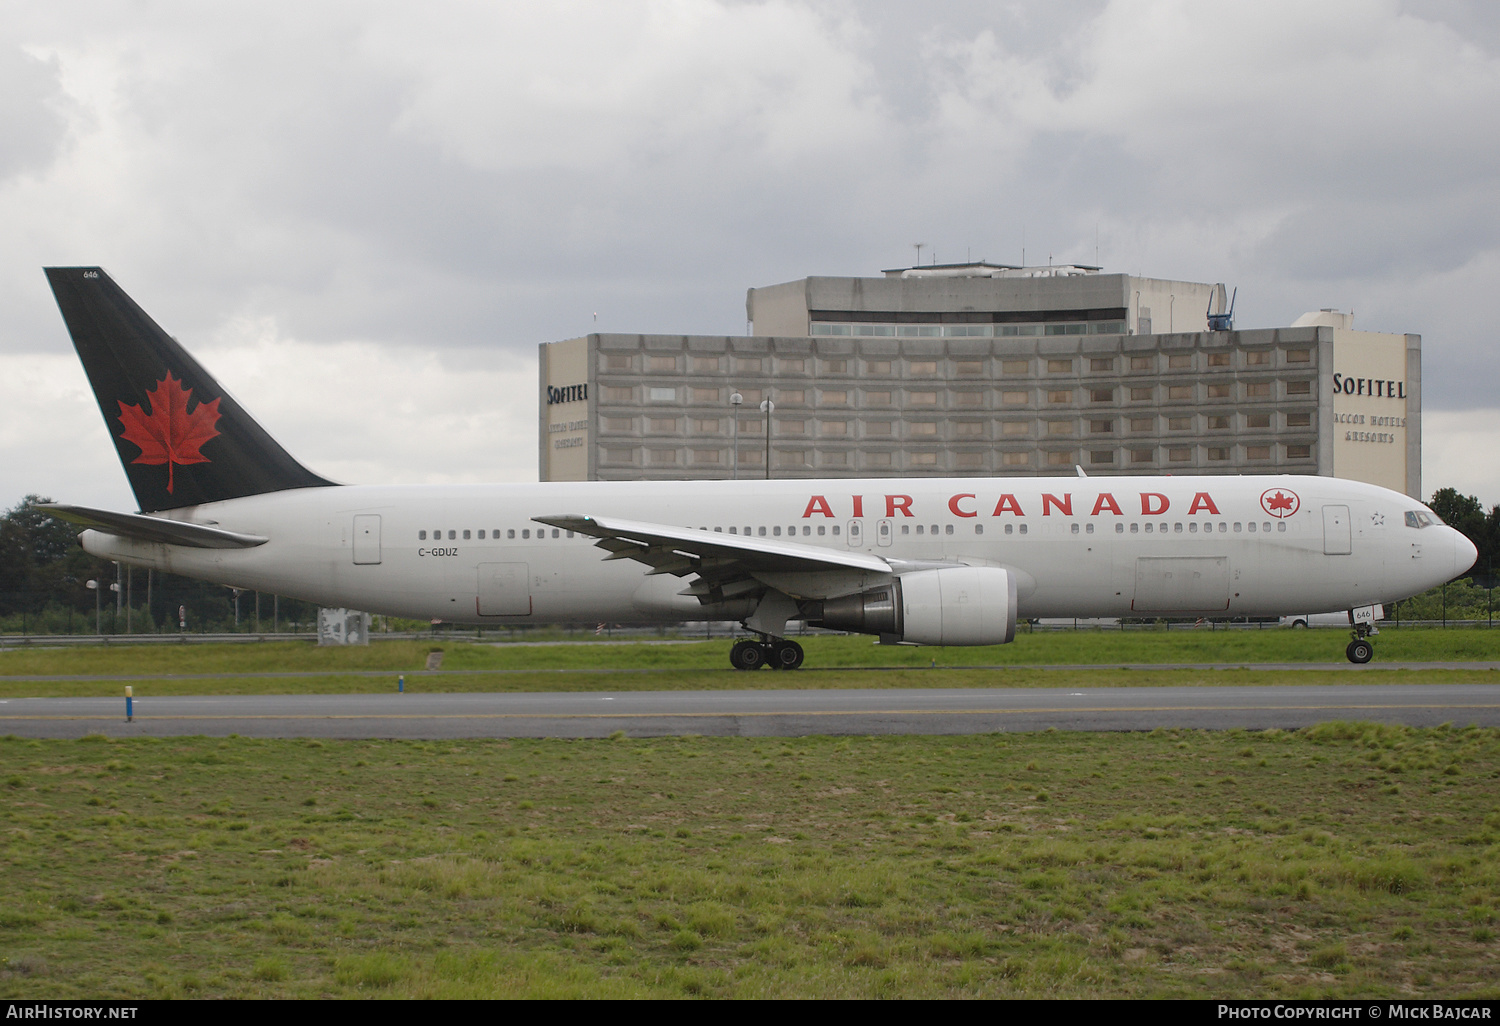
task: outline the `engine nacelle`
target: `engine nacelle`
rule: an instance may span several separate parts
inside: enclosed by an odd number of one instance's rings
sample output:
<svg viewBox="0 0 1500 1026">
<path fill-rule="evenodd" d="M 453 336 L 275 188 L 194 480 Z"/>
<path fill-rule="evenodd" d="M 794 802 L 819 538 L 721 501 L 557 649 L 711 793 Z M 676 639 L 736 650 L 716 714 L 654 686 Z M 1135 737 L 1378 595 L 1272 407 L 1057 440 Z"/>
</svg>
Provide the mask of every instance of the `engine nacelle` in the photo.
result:
<svg viewBox="0 0 1500 1026">
<path fill-rule="evenodd" d="M 927 645 L 988 645 L 1008 643 L 1014 639 L 1017 621 L 1017 590 L 1015 578 L 1008 570 L 986 567 L 951 567 L 903 574 L 887 585 L 855 595 L 826 600 L 807 612 L 808 623 L 830 629 L 882 635 L 896 641 Z"/>
</svg>

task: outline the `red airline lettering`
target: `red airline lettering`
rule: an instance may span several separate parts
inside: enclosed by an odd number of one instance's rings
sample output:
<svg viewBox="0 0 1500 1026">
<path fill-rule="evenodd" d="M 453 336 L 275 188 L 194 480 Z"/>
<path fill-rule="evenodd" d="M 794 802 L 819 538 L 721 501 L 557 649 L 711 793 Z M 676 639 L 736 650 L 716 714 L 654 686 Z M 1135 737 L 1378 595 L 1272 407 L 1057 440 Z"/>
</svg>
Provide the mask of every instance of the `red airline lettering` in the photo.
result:
<svg viewBox="0 0 1500 1026">
<path fill-rule="evenodd" d="M 1050 507 L 1055 505 L 1061 513 L 1068 516 L 1072 515 L 1071 493 L 1065 493 L 1061 499 L 1053 495 L 1044 493 L 1042 497 L 1042 516 L 1050 515 Z"/>
<path fill-rule="evenodd" d="M 1210 494 L 1201 492 L 1195 494 L 1187 514 L 1190 515 L 1197 512 L 1201 509 L 1205 509 L 1210 513 L 1218 516 L 1220 512 L 1209 495 Z"/>
<path fill-rule="evenodd" d="M 977 512 L 966 512 L 959 507 L 959 500 L 969 498 L 977 497 L 971 493 L 966 493 L 952 496 L 948 501 L 948 505 L 951 512 L 960 517 L 971 518 L 977 516 Z"/>
<path fill-rule="evenodd" d="M 1142 515 L 1151 516 L 1158 515 L 1165 512 L 1169 507 L 1170 503 L 1167 497 L 1160 493 L 1140 493 Z"/>
<path fill-rule="evenodd" d="M 898 509 L 906 517 L 913 517 L 914 515 L 909 508 L 912 501 L 911 496 L 901 495 L 886 495 L 886 518 L 894 517 Z"/>
<path fill-rule="evenodd" d="M 1123 515 L 1121 510 L 1113 496 L 1109 493 L 1102 493 L 1097 498 L 1091 513 L 1092 517 L 1100 514 L 1102 510 L 1108 510 L 1116 515 Z"/>
<path fill-rule="evenodd" d="M 828 503 L 825 497 L 820 495 L 816 495 L 811 497 L 802 517 L 807 518 L 811 517 L 815 512 L 823 516 L 831 518 L 834 516 Z"/>
<path fill-rule="evenodd" d="M 1006 493 L 1001 496 L 992 515 L 997 517 L 1001 515 L 1005 512 L 1009 512 L 1017 516 L 1025 516 L 1016 498 L 1013 494 Z"/>
</svg>

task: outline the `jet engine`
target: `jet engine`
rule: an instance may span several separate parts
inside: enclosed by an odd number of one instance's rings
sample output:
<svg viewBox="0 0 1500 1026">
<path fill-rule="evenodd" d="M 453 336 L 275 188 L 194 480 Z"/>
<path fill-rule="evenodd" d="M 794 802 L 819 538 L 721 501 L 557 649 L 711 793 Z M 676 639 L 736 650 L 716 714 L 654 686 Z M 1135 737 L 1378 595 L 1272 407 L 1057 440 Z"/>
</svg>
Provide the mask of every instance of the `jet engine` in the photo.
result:
<svg viewBox="0 0 1500 1026">
<path fill-rule="evenodd" d="M 991 645 L 1012 642 L 1017 624 L 1017 591 L 1015 577 L 1007 570 L 988 567 L 951 567 L 903 574 L 886 585 L 857 594 L 811 603 L 804 609 L 808 624 L 838 630 L 881 635 L 883 640 L 929 645 Z"/>
</svg>

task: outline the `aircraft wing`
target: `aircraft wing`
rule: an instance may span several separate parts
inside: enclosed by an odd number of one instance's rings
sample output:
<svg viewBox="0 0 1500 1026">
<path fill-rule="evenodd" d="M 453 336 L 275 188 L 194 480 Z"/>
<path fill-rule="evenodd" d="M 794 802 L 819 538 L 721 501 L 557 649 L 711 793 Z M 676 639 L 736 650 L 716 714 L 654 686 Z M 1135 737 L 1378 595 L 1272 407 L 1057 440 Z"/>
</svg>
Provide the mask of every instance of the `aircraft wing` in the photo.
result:
<svg viewBox="0 0 1500 1026">
<path fill-rule="evenodd" d="M 247 548 L 265 544 L 269 539 L 262 536 L 237 533 L 210 526 L 138 514 L 124 513 L 63 504 L 50 503 L 37 506 L 53 517 L 87 528 L 142 541 L 214 549 Z"/>
<path fill-rule="evenodd" d="M 835 550 L 789 542 L 605 517 L 566 514 L 534 517 L 535 521 L 597 538 L 596 545 L 610 553 L 607 559 L 630 558 L 651 567 L 649 573 L 699 577 L 685 592 L 705 603 L 748 593 L 769 586 L 799 598 L 826 598 L 847 594 L 869 585 L 872 577 L 882 579 L 896 572 L 893 562 L 867 553 Z"/>
</svg>

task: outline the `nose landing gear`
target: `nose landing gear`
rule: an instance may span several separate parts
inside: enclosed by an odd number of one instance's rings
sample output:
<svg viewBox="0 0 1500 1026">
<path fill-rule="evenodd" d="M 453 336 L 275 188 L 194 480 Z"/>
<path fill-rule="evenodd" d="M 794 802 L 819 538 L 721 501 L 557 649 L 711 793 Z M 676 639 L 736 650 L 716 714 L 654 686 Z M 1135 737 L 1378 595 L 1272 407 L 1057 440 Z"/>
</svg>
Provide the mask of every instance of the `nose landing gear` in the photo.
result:
<svg viewBox="0 0 1500 1026">
<path fill-rule="evenodd" d="M 804 658 L 804 650 L 799 644 L 788 639 L 774 639 L 764 638 L 760 640 L 741 640 L 731 648 L 730 659 L 733 668 L 741 670 L 754 670 L 767 665 L 773 669 L 794 670 L 802 665 Z"/>
<path fill-rule="evenodd" d="M 1346 649 L 1346 656 L 1351 663 L 1362 664 L 1369 663 L 1373 656 L 1373 643 L 1367 639 L 1372 630 L 1369 626 L 1361 624 L 1354 627 L 1353 638 Z"/>
</svg>

